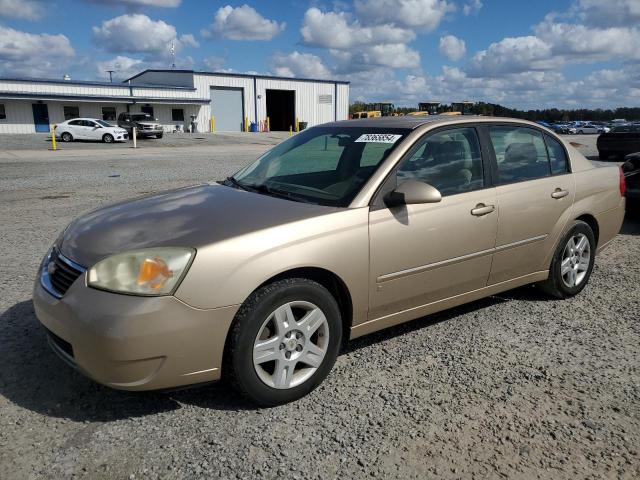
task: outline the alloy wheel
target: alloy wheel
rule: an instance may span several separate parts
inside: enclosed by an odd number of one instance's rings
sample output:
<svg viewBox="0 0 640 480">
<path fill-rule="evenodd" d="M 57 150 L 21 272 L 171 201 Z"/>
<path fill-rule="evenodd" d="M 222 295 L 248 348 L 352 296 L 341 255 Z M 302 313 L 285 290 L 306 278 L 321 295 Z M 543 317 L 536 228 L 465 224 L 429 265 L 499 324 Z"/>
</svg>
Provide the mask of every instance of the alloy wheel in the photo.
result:
<svg viewBox="0 0 640 480">
<path fill-rule="evenodd" d="M 287 389 L 295 387 L 303 383 L 313 375 L 323 362 L 329 345 L 329 327 L 325 314 L 321 309 L 312 303 L 304 301 L 292 301 L 279 307 L 269 315 L 260 328 L 255 340 L 253 350 L 253 363 L 255 371 L 262 382 L 271 387 L 278 389 Z"/>
<path fill-rule="evenodd" d="M 567 287 L 572 288 L 581 284 L 584 280 L 587 274 L 591 260 L 591 248 L 587 236 L 581 233 L 577 233 L 569 238 L 563 252 L 561 266 L 561 274 L 563 282 Z"/>
</svg>

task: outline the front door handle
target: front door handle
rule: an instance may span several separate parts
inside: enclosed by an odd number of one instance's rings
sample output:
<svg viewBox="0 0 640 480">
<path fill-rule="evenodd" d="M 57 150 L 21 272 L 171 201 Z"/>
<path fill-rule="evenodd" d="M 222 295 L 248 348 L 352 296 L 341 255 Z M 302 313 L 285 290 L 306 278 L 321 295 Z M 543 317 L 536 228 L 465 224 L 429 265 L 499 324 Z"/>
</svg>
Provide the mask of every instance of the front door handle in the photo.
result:
<svg viewBox="0 0 640 480">
<path fill-rule="evenodd" d="M 475 216 L 481 216 L 486 215 L 494 211 L 496 206 L 492 205 L 486 205 L 482 203 L 479 203 L 476 207 L 471 210 L 471 214 Z"/>
<path fill-rule="evenodd" d="M 556 199 L 560 199 L 565 197 L 570 193 L 566 190 L 563 190 L 559 188 L 556 188 L 556 189 L 551 195 L 552 198 Z"/>
</svg>

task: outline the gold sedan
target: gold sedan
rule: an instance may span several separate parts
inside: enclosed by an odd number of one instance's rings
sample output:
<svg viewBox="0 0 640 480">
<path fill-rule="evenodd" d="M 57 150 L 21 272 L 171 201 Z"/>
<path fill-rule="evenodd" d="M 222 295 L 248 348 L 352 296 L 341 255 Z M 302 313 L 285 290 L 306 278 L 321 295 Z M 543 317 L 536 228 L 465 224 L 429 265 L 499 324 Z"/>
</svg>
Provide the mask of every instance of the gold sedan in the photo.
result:
<svg viewBox="0 0 640 480">
<path fill-rule="evenodd" d="M 597 167 L 548 129 L 526 121 L 481 116 L 368 118 L 327 124 L 305 130 L 276 146 L 250 165 L 224 181 L 164 192 L 101 208 L 77 218 L 60 235 L 42 262 L 33 292 L 36 314 L 46 329 L 51 347 L 69 364 L 99 382 L 117 389 L 138 390 L 163 389 L 227 378 L 242 393 L 262 406 L 290 402 L 310 392 L 329 374 L 343 341 L 532 282 L 553 296 L 564 298 L 578 294 L 589 280 L 597 255 L 620 230 L 624 214 L 624 181 L 618 166 Z"/>
</svg>

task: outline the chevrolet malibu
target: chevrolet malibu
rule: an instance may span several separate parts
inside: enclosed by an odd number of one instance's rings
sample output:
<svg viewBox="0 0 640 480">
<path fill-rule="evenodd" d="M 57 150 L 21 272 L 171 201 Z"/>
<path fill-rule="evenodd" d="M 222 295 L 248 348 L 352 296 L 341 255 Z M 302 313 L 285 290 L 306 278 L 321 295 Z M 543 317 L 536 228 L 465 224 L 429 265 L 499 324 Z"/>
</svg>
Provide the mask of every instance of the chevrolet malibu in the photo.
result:
<svg viewBox="0 0 640 480">
<path fill-rule="evenodd" d="M 587 284 L 597 256 L 619 232 L 624 214 L 624 179 L 618 166 L 595 166 L 554 133 L 534 123 L 501 118 L 432 116 L 360 119 L 317 126 L 294 135 L 227 180 L 160 193 L 104 207 L 77 218 L 60 235 L 42 261 L 33 293 L 36 314 L 48 333 L 49 344 L 62 359 L 96 381 L 117 389 L 134 390 L 162 389 L 226 379 L 251 400 L 266 407 L 299 399 L 321 383 L 333 366 L 343 341 L 532 282 L 554 297 L 565 298 L 578 294 Z"/>
</svg>

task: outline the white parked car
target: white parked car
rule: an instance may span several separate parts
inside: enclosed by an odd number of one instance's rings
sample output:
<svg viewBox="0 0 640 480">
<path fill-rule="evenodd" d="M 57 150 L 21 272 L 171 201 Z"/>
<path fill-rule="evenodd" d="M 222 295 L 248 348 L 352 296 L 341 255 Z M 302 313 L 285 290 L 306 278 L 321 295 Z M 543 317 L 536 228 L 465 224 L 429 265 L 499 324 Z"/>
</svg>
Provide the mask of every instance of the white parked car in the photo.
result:
<svg viewBox="0 0 640 480">
<path fill-rule="evenodd" d="M 600 131 L 600 127 L 598 126 L 593 125 L 589 124 L 584 124 L 577 127 L 576 126 L 576 130 L 578 134 L 594 134 L 601 133 Z"/>
<path fill-rule="evenodd" d="M 96 140 L 111 143 L 115 141 L 123 142 L 128 140 L 129 136 L 126 130 L 119 127 L 115 127 L 104 121 L 99 119 L 83 118 L 76 118 L 58 124 L 55 128 L 55 135 L 65 142 L 69 142 L 75 140 Z"/>
</svg>

